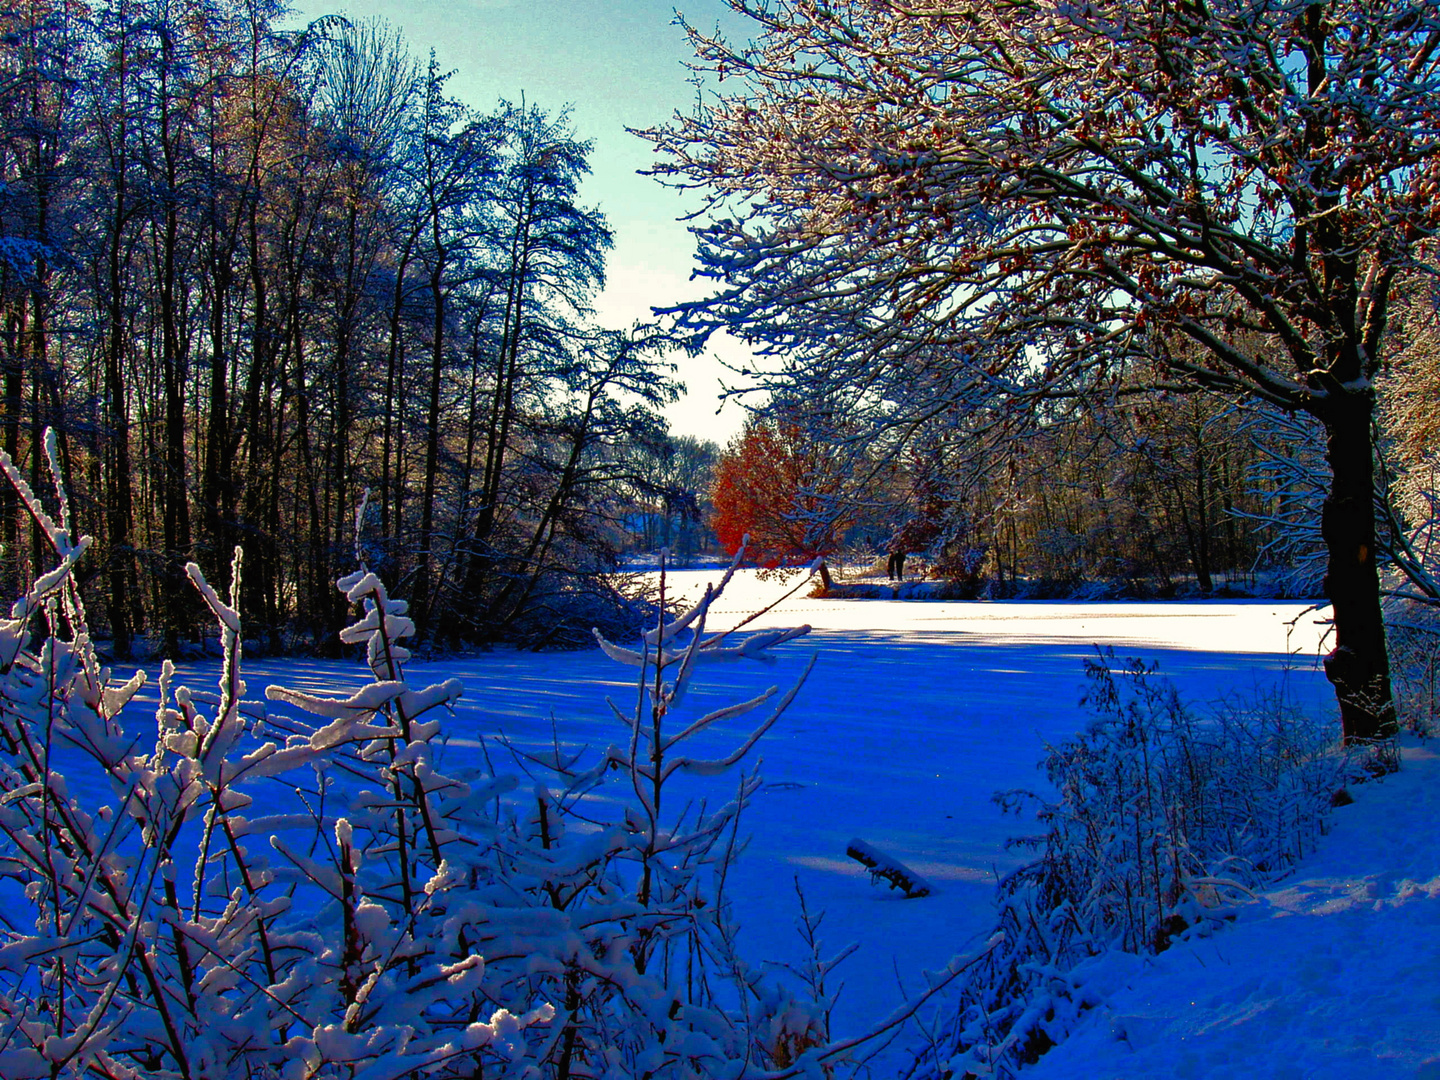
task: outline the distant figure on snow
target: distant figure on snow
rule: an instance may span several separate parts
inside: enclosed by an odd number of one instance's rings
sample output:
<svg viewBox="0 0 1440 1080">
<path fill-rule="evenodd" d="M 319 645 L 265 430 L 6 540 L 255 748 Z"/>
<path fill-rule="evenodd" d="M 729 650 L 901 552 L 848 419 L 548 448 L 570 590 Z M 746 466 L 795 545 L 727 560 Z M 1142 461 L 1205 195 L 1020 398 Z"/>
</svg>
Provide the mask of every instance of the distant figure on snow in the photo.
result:
<svg viewBox="0 0 1440 1080">
<path fill-rule="evenodd" d="M 887 569 L 888 577 L 892 580 L 903 580 L 903 572 L 906 555 L 904 551 L 896 549 L 891 552 L 888 559 Z"/>
</svg>

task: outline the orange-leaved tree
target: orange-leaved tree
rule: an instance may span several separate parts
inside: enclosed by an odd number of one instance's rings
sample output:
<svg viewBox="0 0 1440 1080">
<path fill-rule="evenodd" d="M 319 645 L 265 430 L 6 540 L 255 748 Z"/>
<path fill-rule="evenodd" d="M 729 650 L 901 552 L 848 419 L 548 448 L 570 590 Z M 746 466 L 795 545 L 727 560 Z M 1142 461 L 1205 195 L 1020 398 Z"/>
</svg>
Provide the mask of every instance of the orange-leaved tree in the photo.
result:
<svg viewBox="0 0 1440 1080">
<path fill-rule="evenodd" d="M 711 523 L 724 550 L 733 555 L 749 535 L 749 556 L 763 567 L 801 566 L 820 559 L 819 572 L 825 589 L 831 585 L 824 559 L 836 551 L 846 526 L 840 514 L 842 480 L 833 469 L 833 455 L 795 423 L 758 417 L 748 420 L 742 432 L 732 439 L 716 465 L 712 502 L 714 508 Z"/>
</svg>

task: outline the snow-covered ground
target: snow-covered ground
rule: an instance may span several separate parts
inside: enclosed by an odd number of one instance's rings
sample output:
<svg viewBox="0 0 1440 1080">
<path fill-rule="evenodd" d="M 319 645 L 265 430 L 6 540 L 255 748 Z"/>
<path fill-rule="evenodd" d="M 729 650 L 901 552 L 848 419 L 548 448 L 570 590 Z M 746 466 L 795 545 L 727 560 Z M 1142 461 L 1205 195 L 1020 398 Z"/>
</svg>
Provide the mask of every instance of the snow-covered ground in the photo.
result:
<svg viewBox="0 0 1440 1080">
<path fill-rule="evenodd" d="M 753 839 L 731 884 L 749 957 L 798 960 L 795 883 L 826 916 L 821 935 L 831 951 L 853 941 L 860 948 L 838 971 L 846 983 L 834 1018 L 837 1035 L 864 1027 L 921 985 L 923 970 L 938 968 L 991 927 L 994 878 L 1018 862 L 1003 842 L 1032 824 L 1000 815 L 989 799 L 996 790 L 1037 786 L 1044 745 L 1071 736 L 1082 724 L 1082 662 L 1098 643 L 1159 663 L 1187 699 L 1202 703 L 1282 682 L 1308 710 L 1333 713 L 1333 700 L 1316 662 L 1324 625 L 1300 603 L 1273 601 L 1186 603 L 962 603 L 810 599 L 801 591 L 752 627 L 812 624 L 812 635 L 787 646 L 775 666 L 739 665 L 724 670 L 728 682 L 692 699 L 692 710 L 793 681 L 813 650 L 818 664 L 790 711 L 759 747 L 766 785 L 746 815 Z M 1045 1065 L 1048 1076 L 1327 1075 L 1332 1051 L 1350 1075 L 1414 1075 L 1426 1052 L 1440 1054 L 1440 975 L 1431 975 L 1418 995 L 1399 984 L 1403 971 L 1370 966 L 1377 949 L 1391 948 L 1397 965 L 1440 973 L 1432 898 L 1440 887 L 1440 851 L 1431 839 L 1440 790 L 1439 765 L 1413 754 L 1415 768 L 1360 793 L 1319 855 L 1232 930 L 1203 943 L 1180 945 L 1160 958 L 1106 969 L 1114 1000 Z M 412 666 L 412 684 L 459 676 L 467 688 L 450 728 L 450 754 L 500 753 L 500 737 L 521 748 L 561 741 L 601 747 L 624 739 L 603 700 L 634 701 L 628 672 L 595 653 L 537 655 L 498 651 L 477 658 Z M 854 836 L 908 865 L 932 885 L 932 895 L 911 900 L 875 884 L 844 849 Z M 347 665 L 258 662 L 246 666 L 252 694 L 276 680 L 303 689 L 359 683 L 360 671 Z M 711 629 L 729 625 L 784 591 L 742 572 L 712 614 Z M 697 593 L 716 571 L 671 574 L 669 587 Z M 696 781 L 694 795 L 727 798 L 731 780 Z M 1359 1002 L 1365 1019 L 1345 1019 L 1346 1001 Z M 1309 994 L 1325 1008 L 1312 1016 Z"/>
<path fill-rule="evenodd" d="M 1242 1076 L 1302 1080 L 1330 1078 L 1440 1078 L 1440 830 L 1440 757 L 1434 747 L 1409 744 L 1404 767 L 1398 775 L 1353 789 L 1357 803 L 1338 809 L 1319 851 L 1240 916 L 1235 925 L 1210 938 L 1179 943 L 1156 958 L 1113 956 L 1088 981 L 1106 998 L 1076 1032 L 1028 1072 L 1038 1080 L 1127 1080 Z"/>
</svg>

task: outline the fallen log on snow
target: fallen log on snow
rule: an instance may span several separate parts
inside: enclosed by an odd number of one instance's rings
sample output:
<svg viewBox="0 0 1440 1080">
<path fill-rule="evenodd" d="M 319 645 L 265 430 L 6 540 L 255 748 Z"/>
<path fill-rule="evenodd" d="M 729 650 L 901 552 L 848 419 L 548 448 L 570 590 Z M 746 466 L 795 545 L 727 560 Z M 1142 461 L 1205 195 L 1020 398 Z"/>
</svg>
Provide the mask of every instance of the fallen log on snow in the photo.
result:
<svg viewBox="0 0 1440 1080">
<path fill-rule="evenodd" d="M 846 854 L 868 868 L 873 882 L 883 879 L 893 888 L 900 888 L 907 898 L 917 898 L 930 895 L 931 887 L 925 879 L 899 861 L 885 854 L 859 838 L 853 838 L 847 845 Z"/>
</svg>

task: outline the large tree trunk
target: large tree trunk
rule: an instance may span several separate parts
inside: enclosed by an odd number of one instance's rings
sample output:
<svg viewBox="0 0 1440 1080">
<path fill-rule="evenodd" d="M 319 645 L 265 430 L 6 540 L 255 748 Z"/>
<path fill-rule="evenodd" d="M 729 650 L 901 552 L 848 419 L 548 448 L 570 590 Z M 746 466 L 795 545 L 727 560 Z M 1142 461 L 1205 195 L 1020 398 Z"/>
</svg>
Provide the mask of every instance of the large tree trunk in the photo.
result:
<svg viewBox="0 0 1440 1080">
<path fill-rule="evenodd" d="M 1392 737 L 1396 730 L 1376 557 L 1372 428 L 1373 394 L 1364 392 L 1337 395 L 1323 415 L 1327 434 L 1327 459 L 1332 471 L 1331 489 L 1323 505 L 1321 526 L 1328 556 L 1325 590 L 1333 608 L 1336 643 L 1323 664 L 1339 701 L 1344 739 L 1347 745 L 1371 743 Z"/>
<path fill-rule="evenodd" d="M 191 593 L 184 566 L 192 554 L 188 502 L 186 435 L 187 340 L 182 344 L 180 220 L 179 191 L 179 134 L 176 130 L 177 108 L 170 83 L 173 73 L 180 70 L 171 37 L 162 34 L 159 89 L 159 134 L 163 171 L 163 212 L 158 241 L 159 311 L 164 399 L 163 463 L 164 647 L 166 656 L 177 656 L 180 633 L 192 631 L 188 616 Z"/>
<path fill-rule="evenodd" d="M 210 550 L 206 570 L 217 589 L 229 585 L 230 553 L 237 540 L 234 529 L 236 509 L 236 486 L 229 420 L 229 352 L 227 345 L 229 303 L 234 276 L 229 250 L 218 250 L 223 238 L 212 233 L 212 255 L 208 269 L 213 276 L 210 318 L 209 406 L 201 480 L 201 505 L 204 546 Z"/>
<path fill-rule="evenodd" d="M 115 209 L 107 242 L 108 293 L 104 302 L 107 335 L 105 357 L 105 419 L 110 428 L 106 451 L 106 525 L 110 552 L 106 564 L 108 588 L 107 607 L 115 658 L 126 660 L 132 657 L 132 636 L 142 628 L 139 620 L 132 618 L 132 605 L 138 605 L 140 594 L 135 585 L 132 535 L 133 507 L 128 403 L 124 375 L 125 345 L 123 234 L 127 195 L 123 162 L 115 168 L 116 184 Z M 123 145 L 123 126 L 119 138 Z"/>
</svg>

